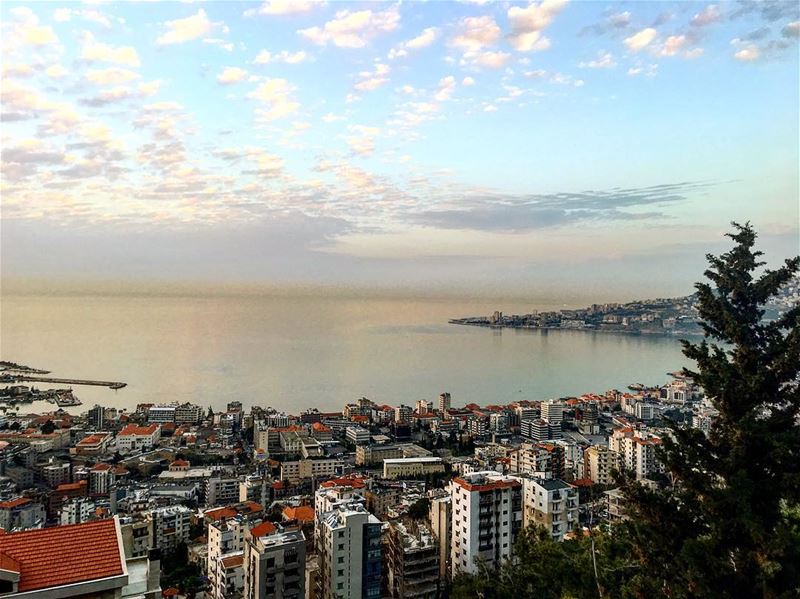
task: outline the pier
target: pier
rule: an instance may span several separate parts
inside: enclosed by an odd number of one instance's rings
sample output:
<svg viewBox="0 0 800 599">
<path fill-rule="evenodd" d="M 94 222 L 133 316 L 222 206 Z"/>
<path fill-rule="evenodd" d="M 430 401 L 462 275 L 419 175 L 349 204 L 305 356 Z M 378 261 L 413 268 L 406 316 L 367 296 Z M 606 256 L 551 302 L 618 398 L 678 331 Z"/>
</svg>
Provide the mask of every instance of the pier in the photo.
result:
<svg viewBox="0 0 800 599">
<path fill-rule="evenodd" d="M 72 379 L 47 377 L 23 375 L 5 375 L 0 378 L 0 382 L 18 382 L 22 381 L 33 382 L 52 383 L 68 385 L 78 385 L 101 386 L 116 390 L 126 387 L 127 383 L 122 382 Z"/>
</svg>

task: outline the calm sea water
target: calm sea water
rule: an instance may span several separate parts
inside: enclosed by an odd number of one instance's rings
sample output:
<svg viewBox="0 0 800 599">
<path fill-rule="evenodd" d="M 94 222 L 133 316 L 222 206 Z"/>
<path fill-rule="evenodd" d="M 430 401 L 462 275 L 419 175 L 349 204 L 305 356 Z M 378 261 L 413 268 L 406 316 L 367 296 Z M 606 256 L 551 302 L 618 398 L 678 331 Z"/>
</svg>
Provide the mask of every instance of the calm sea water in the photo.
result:
<svg viewBox="0 0 800 599">
<path fill-rule="evenodd" d="M 654 384 L 667 380 L 666 373 L 686 363 L 676 339 L 564 331 L 493 330 L 447 324 L 447 318 L 491 313 L 495 308 L 513 314 L 558 307 L 551 302 L 468 301 L 449 298 L 416 299 L 335 295 L 251 293 L 198 296 L 118 293 L 106 295 L 3 295 L 0 313 L 0 358 L 49 370 L 58 377 L 123 381 L 129 385 L 120 391 L 91 387 L 73 388 L 85 405 L 72 411 L 83 411 L 96 402 L 130 409 L 140 402 L 189 401 L 218 409 L 235 400 L 297 413 L 310 406 L 332 411 L 361 396 L 391 404 L 436 398 L 441 391 L 450 391 L 454 405 L 504 403 L 520 399 L 543 399 L 623 387 L 634 382 Z"/>
</svg>

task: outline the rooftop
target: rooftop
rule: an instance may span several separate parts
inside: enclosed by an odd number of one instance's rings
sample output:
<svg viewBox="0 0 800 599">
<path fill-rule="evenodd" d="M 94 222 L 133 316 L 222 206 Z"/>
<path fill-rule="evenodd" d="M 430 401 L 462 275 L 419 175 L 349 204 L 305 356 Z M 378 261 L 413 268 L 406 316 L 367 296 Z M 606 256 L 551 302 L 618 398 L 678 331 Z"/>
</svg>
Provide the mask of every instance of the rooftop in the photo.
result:
<svg viewBox="0 0 800 599">
<path fill-rule="evenodd" d="M 20 575 L 18 590 L 22 592 L 37 590 L 117 576 L 125 575 L 124 556 L 118 538 L 118 523 L 116 519 L 105 519 L 85 523 L 12 533 L 0 536 L 0 561 L 11 566 L 15 561 Z"/>
</svg>

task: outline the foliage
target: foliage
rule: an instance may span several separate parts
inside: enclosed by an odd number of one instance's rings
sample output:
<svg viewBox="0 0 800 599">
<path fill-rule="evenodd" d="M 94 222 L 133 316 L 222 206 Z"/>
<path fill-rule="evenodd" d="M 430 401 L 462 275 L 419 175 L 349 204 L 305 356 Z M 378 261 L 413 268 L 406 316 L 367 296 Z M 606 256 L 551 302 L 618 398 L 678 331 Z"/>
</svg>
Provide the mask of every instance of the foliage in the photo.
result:
<svg viewBox="0 0 800 599">
<path fill-rule="evenodd" d="M 696 370 L 683 370 L 704 389 L 719 414 L 707 436 L 698 430 L 672 423 L 671 438 L 665 438 L 660 456 L 670 476 L 676 480 L 675 488 L 653 491 L 629 480 L 624 489 L 631 519 L 626 526 L 642 569 L 628 586 L 644 596 L 665 595 L 672 597 L 777 597 L 796 593 L 800 586 L 800 539 L 796 518 L 800 495 L 800 429 L 797 418 L 800 407 L 798 372 L 800 368 L 800 306 L 796 306 L 772 322 L 763 321 L 764 306 L 798 270 L 800 258 L 787 259 L 782 268 L 755 273 L 762 268 L 761 252 L 752 250 L 757 236 L 751 226 L 734 224 L 735 231 L 728 235 L 736 244 L 731 251 L 718 257 L 709 254 L 710 268 L 704 273 L 711 283 L 697 283 L 699 309 L 705 337 L 700 343 L 683 342 L 685 355 L 696 362 Z"/>
<path fill-rule="evenodd" d="M 409 507 L 408 514 L 412 519 L 419 520 L 425 519 L 428 517 L 430 506 L 430 500 L 426 497 L 422 497 Z"/>
</svg>

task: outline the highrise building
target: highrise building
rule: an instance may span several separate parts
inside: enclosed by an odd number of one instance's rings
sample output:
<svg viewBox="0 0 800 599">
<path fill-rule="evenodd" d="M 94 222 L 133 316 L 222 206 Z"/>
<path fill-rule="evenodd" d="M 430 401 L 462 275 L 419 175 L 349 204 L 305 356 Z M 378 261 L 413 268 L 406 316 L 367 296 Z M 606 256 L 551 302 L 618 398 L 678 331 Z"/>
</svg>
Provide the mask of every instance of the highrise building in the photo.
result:
<svg viewBox="0 0 800 599">
<path fill-rule="evenodd" d="M 90 427 L 96 431 L 103 430 L 105 422 L 105 407 L 98 405 L 96 405 L 88 411 L 87 420 Z"/>
<path fill-rule="evenodd" d="M 277 530 L 273 528 L 272 532 L 262 531 L 257 527 L 245 535 L 244 548 L 244 599 L 301 599 L 305 597 L 305 536 L 301 530 Z"/>
<path fill-rule="evenodd" d="M 612 471 L 619 468 L 618 454 L 605 445 L 594 445 L 586 449 L 584 455 L 585 476 L 597 484 L 606 485 L 613 483 Z"/>
<path fill-rule="evenodd" d="M 318 516 L 315 533 L 320 567 L 318 580 L 317 597 L 324 599 L 365 598 L 378 599 L 381 595 L 381 521 L 367 511 L 360 500 L 339 505 L 333 510 Z"/>
<path fill-rule="evenodd" d="M 438 543 L 431 531 L 424 523 L 410 519 L 390 522 L 386 535 L 386 554 L 385 559 L 386 567 L 387 593 L 389 597 L 401 599 L 436 599 L 439 595 L 439 558 Z"/>
<path fill-rule="evenodd" d="M 548 438 L 561 439 L 561 428 L 563 417 L 564 403 L 558 400 L 549 400 L 541 402 L 541 418 L 549 424 L 551 436 Z"/>
<path fill-rule="evenodd" d="M 444 415 L 451 407 L 451 394 L 447 392 L 439 394 L 438 409 L 441 415 Z"/>
<path fill-rule="evenodd" d="M 490 565 L 497 564 L 510 557 L 518 533 L 522 526 L 522 485 L 519 480 L 490 471 L 471 473 L 455 479 L 449 485 L 452 502 L 451 573 L 454 577 L 459 571 L 475 575 L 478 571 L 478 559 Z"/>
<path fill-rule="evenodd" d="M 562 540 L 565 534 L 573 529 L 578 524 L 578 490 L 562 480 L 554 479 L 542 479 L 527 475 L 522 475 L 521 479 L 524 487 L 524 523 L 525 527 L 535 524 L 542 526 L 551 534 L 554 540 Z"/>
</svg>

